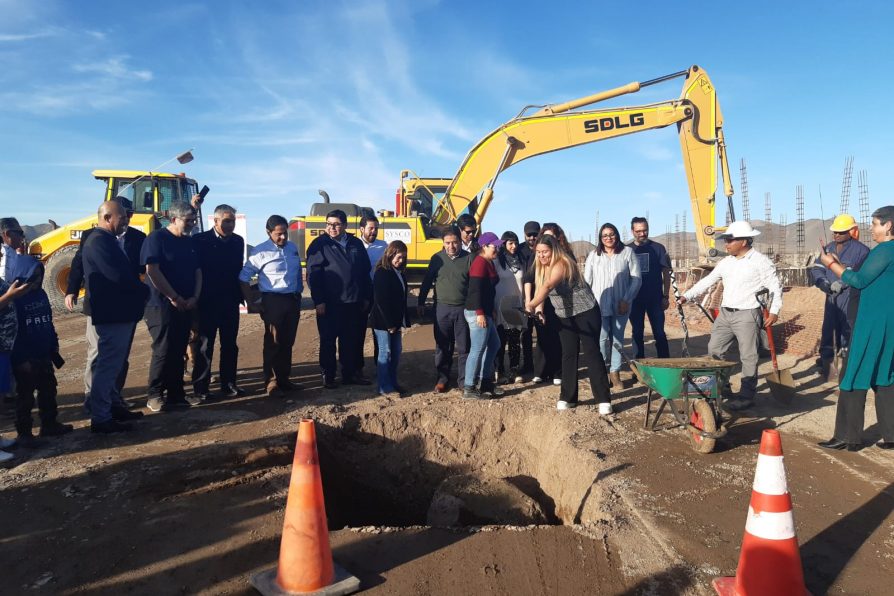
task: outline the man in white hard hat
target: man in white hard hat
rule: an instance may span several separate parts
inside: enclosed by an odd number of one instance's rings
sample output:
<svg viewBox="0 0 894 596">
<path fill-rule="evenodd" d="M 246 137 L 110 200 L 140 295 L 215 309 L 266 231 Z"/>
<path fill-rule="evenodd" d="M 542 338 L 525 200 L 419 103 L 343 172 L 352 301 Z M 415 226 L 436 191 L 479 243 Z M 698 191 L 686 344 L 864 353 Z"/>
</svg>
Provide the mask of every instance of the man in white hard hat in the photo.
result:
<svg viewBox="0 0 894 596">
<path fill-rule="evenodd" d="M 836 356 L 844 356 L 843 350 L 848 347 L 857 302 L 859 298 L 859 290 L 849 287 L 818 260 L 810 270 L 813 284 L 826 294 L 820 342 L 818 365 L 824 378 L 832 382 L 838 382 L 838 369 Z M 836 254 L 840 262 L 854 271 L 858 271 L 869 252 L 868 248 L 858 240 L 858 225 L 854 217 L 848 214 L 841 214 L 835 218 L 830 228 L 833 234 L 833 241 L 824 246 L 824 252 Z"/>
<path fill-rule="evenodd" d="M 757 384 L 758 353 L 757 348 L 761 326 L 766 326 L 768 331 L 776 321 L 782 305 L 782 289 L 773 263 L 766 256 L 753 249 L 753 238 L 761 234 L 746 221 L 734 221 L 719 238 L 725 241 L 728 256 L 721 260 L 711 273 L 698 282 L 678 300 L 682 304 L 703 294 L 719 281 L 723 282 L 724 291 L 720 311 L 713 325 L 708 350 L 710 357 L 722 359 L 736 340 L 742 364 L 742 378 L 739 396 L 726 402 L 725 408 L 731 410 L 745 410 L 753 405 Z M 756 294 L 765 287 L 770 292 L 769 316 L 764 320 Z"/>
</svg>

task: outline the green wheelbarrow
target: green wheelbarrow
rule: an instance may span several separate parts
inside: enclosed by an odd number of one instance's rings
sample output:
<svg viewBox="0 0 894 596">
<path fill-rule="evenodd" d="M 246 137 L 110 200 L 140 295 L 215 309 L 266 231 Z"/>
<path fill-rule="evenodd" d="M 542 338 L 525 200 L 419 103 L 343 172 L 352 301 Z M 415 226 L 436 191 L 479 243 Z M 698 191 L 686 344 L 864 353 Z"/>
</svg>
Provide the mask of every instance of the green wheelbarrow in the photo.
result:
<svg viewBox="0 0 894 596">
<path fill-rule="evenodd" d="M 635 375 L 649 389 L 645 416 L 644 427 L 653 431 L 679 427 L 683 427 L 689 436 L 690 446 L 699 453 L 709 453 L 713 451 L 717 439 L 724 436 L 726 432 L 719 403 L 721 392 L 735 363 L 706 357 L 688 357 L 684 358 L 647 358 L 627 361 Z M 656 427 L 657 422 L 667 407 L 672 414 L 676 422 Z M 652 404 L 654 392 L 663 398 L 653 417 Z"/>
</svg>

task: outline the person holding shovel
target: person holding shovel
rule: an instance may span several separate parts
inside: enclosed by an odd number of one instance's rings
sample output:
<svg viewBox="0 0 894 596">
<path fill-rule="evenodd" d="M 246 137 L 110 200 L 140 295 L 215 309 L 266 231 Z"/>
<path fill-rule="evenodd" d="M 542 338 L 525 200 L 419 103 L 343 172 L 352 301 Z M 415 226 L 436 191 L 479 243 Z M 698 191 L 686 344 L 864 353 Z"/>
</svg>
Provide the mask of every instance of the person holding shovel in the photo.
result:
<svg viewBox="0 0 894 596">
<path fill-rule="evenodd" d="M 837 450 L 859 451 L 862 447 L 862 436 L 866 395 L 870 388 L 874 391 L 877 416 L 882 438 L 876 445 L 882 449 L 894 449 L 894 350 L 894 311 L 890 304 L 894 291 L 894 210 L 894 204 L 877 209 L 872 215 L 871 236 L 877 242 L 858 271 L 845 266 L 834 252 L 824 252 L 820 261 L 847 285 L 861 291 L 860 300 L 840 387 L 834 433 L 832 439 L 818 443 L 820 447 Z"/>
<path fill-rule="evenodd" d="M 782 290 L 775 267 L 771 260 L 753 248 L 753 239 L 761 233 L 745 221 L 734 221 L 719 238 L 725 240 L 728 256 L 721 260 L 713 270 L 680 297 L 678 301 L 681 305 L 705 293 L 719 281 L 723 282 L 724 291 L 720 310 L 712 328 L 708 351 L 711 358 L 722 359 L 736 340 L 742 364 L 742 377 L 739 395 L 727 401 L 724 405 L 726 409 L 734 411 L 747 409 L 753 406 L 757 386 L 758 354 L 758 336 L 762 325 L 766 327 L 768 332 L 777 319 L 782 305 Z M 756 294 L 764 288 L 769 290 L 771 302 L 767 319 L 763 318 Z"/>
</svg>

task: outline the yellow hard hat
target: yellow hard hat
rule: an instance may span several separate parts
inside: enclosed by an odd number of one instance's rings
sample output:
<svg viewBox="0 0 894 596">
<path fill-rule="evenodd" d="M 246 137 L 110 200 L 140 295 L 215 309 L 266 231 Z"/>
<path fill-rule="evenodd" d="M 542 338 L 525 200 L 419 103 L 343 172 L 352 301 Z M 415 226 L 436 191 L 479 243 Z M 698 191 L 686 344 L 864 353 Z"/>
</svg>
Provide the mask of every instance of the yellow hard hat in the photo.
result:
<svg viewBox="0 0 894 596">
<path fill-rule="evenodd" d="M 843 214 L 836 217 L 829 229 L 834 232 L 846 232 L 858 226 L 857 222 L 853 216 L 848 214 Z"/>
</svg>

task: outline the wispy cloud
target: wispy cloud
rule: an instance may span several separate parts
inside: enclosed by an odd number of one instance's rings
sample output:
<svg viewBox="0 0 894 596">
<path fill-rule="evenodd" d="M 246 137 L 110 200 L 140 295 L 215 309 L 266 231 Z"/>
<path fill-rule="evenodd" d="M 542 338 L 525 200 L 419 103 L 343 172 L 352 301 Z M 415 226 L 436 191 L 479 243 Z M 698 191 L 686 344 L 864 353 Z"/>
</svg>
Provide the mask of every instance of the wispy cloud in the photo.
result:
<svg viewBox="0 0 894 596">
<path fill-rule="evenodd" d="M 52 30 L 45 30 L 31 33 L 0 33 L 0 42 L 20 42 L 50 37 L 56 34 L 56 31 Z"/>
<path fill-rule="evenodd" d="M 150 70 L 129 68 L 126 64 L 130 57 L 125 55 L 112 57 L 97 63 L 87 63 L 77 64 L 72 67 L 75 72 L 82 73 L 94 73 L 109 77 L 121 79 L 135 79 L 139 81 L 147 82 L 152 80 L 153 74 Z"/>
</svg>

